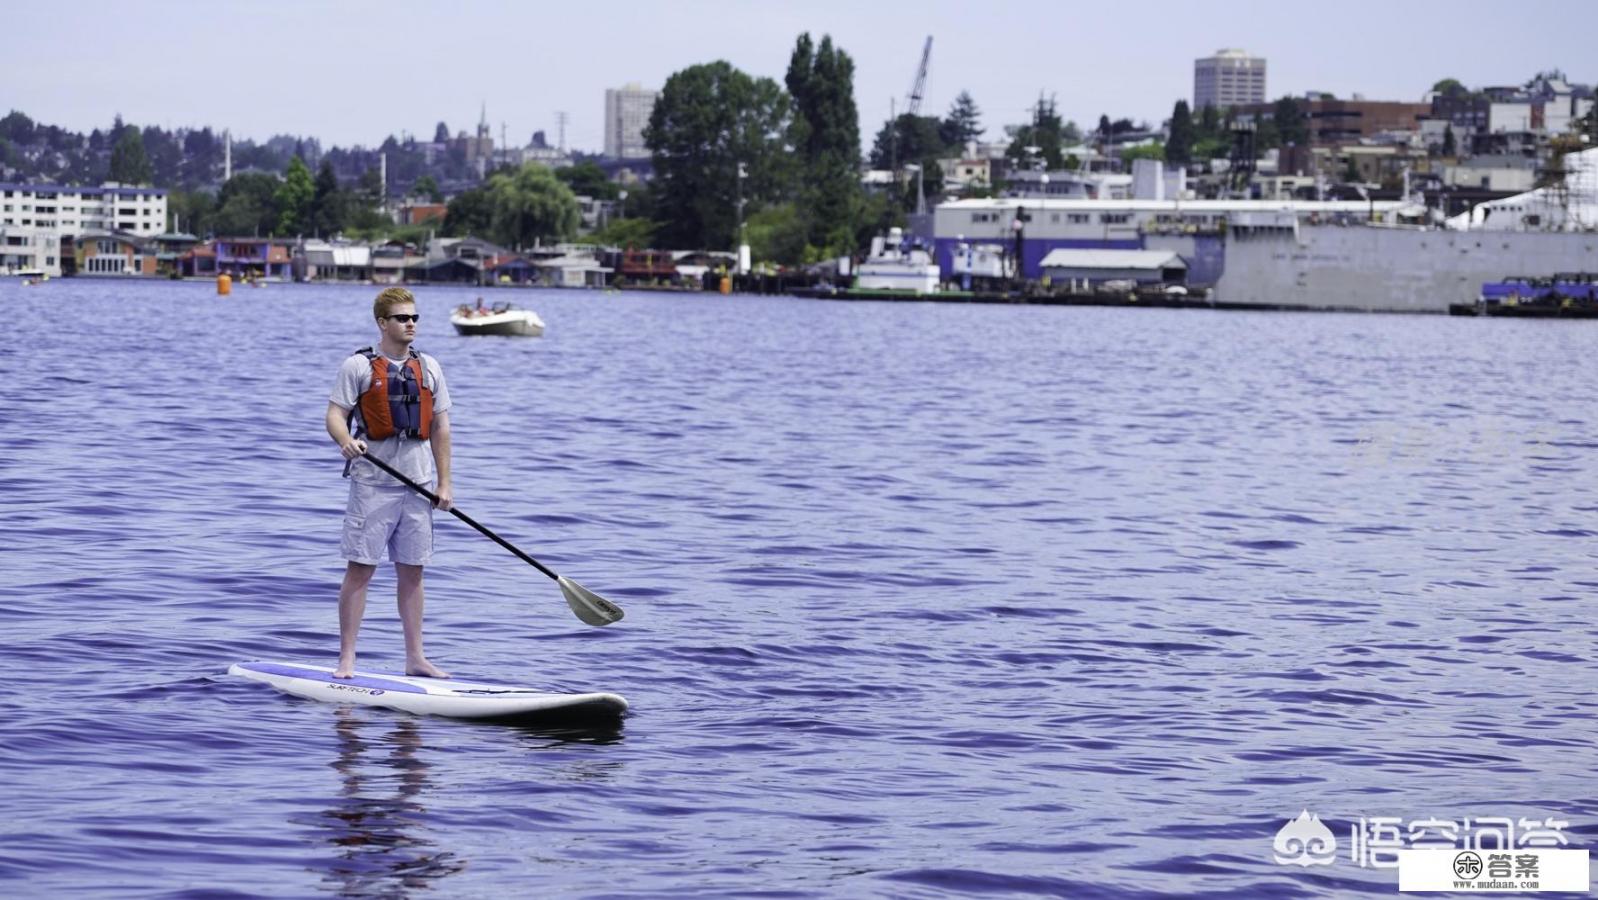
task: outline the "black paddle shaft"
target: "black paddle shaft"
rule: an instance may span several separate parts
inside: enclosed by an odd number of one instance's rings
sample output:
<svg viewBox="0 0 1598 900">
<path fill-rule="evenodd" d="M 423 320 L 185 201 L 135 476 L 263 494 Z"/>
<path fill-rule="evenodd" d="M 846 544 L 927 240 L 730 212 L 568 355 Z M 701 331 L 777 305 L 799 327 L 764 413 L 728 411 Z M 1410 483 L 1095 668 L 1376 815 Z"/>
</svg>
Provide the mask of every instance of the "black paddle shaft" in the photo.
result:
<svg viewBox="0 0 1598 900">
<path fill-rule="evenodd" d="M 489 529 L 456 508 L 452 506 L 448 511 L 459 519 L 511 552 L 553 580 L 559 581 L 559 576 L 553 571 Z M 364 454 L 365 459 L 425 497 L 437 506 L 439 499 L 436 495 L 371 454 Z"/>
</svg>

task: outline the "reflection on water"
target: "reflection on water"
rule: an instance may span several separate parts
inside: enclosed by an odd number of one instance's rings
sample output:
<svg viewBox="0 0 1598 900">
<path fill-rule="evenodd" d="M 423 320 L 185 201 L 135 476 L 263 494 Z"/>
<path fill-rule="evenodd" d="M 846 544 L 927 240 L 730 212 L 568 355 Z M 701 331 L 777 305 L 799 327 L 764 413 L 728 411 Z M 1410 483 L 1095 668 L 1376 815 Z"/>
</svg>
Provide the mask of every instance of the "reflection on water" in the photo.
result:
<svg viewBox="0 0 1598 900">
<path fill-rule="evenodd" d="M 337 753 L 332 765 L 342 781 L 337 804 L 318 819 L 328 832 L 327 839 L 337 852 L 323 879 L 336 885 L 341 896 L 406 896 L 411 890 L 429 888 L 438 880 L 463 870 L 467 864 L 449 852 L 438 850 L 428 836 L 424 801 L 431 767 L 420 752 L 422 723 L 411 716 L 386 717 L 379 722 L 365 719 L 361 710 L 340 706 L 334 716 Z"/>
<path fill-rule="evenodd" d="M 493 727 L 509 728 L 521 733 L 524 745 L 533 750 L 550 750 L 573 744 L 609 745 L 623 742 L 622 720 L 618 718 L 598 718 L 590 720 L 567 721 L 560 724 L 506 723 L 493 723 Z M 485 728 L 492 723 L 484 722 Z"/>
<path fill-rule="evenodd" d="M 594 745 L 598 746 L 618 744 L 624 740 L 621 718 L 598 718 L 564 723 L 560 725 L 523 723 L 509 726 L 521 733 L 520 746 L 536 753 L 559 751 L 572 745 Z M 612 754 L 598 754 L 590 758 L 567 758 L 560 765 L 548 769 L 548 778 L 553 781 L 569 784 L 585 782 L 605 783 L 620 776 L 625 768 L 625 762 L 614 759 Z"/>
</svg>

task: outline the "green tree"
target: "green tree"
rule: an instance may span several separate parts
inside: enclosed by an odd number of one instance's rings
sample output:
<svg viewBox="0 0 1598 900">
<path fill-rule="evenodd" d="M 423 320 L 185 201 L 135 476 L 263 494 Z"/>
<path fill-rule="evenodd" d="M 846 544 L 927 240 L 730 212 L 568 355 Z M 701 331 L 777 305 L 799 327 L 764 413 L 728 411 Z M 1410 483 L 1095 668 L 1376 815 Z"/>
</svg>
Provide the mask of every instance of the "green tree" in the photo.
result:
<svg viewBox="0 0 1598 900">
<path fill-rule="evenodd" d="M 637 218 L 653 220 L 658 224 L 661 217 L 657 212 L 657 196 L 651 182 L 636 182 L 625 187 L 627 197 L 618 197 L 619 204 L 618 213 L 621 218 Z"/>
<path fill-rule="evenodd" d="M 723 60 L 678 71 L 667 79 L 651 114 L 644 138 L 652 154 L 655 176 L 651 192 L 655 208 L 652 218 L 662 223 L 656 239 L 668 248 L 730 247 L 736 243 L 739 182 L 751 213 L 786 194 L 790 176 L 789 148 L 785 141 L 790 122 L 790 100 L 772 79 L 754 79 Z M 634 209 L 634 199 L 629 195 L 628 210 Z M 741 166 L 746 177 L 738 177 Z"/>
<path fill-rule="evenodd" d="M 807 220 L 808 241 L 826 256 L 850 254 L 855 250 L 855 231 L 862 212 L 859 155 L 860 144 L 858 114 L 854 98 L 852 58 L 840 48 L 835 48 L 829 35 L 824 35 L 819 45 L 813 47 L 808 31 L 798 37 L 786 75 L 786 84 L 794 106 L 792 134 L 802 173 L 798 198 Z"/>
<path fill-rule="evenodd" d="M 236 175 L 222 186 L 217 199 L 218 208 L 212 223 L 213 233 L 224 236 L 246 236 L 272 234 L 278 222 L 276 199 L 281 180 L 273 174 L 261 172 L 249 172 Z"/>
<path fill-rule="evenodd" d="M 914 116 L 906 113 L 898 116 L 893 122 L 884 124 L 875 137 L 869 160 L 872 167 L 878 169 L 897 169 L 905 164 L 940 158 L 949 149 L 942 136 L 942 124 L 936 117 Z"/>
<path fill-rule="evenodd" d="M 150 184 L 170 187 L 178 184 L 182 162 L 182 154 L 181 145 L 175 134 L 156 126 L 146 126 L 142 131 L 142 139 L 151 170 Z"/>
<path fill-rule="evenodd" d="M 1007 156 L 1016 168 L 1031 168 L 1041 165 L 1052 171 L 1062 168 L 1065 162 L 1062 149 L 1065 143 L 1065 131 L 1053 98 L 1040 97 L 1033 109 L 1033 118 L 1031 123 L 1018 129 L 1006 152 Z M 1105 127 L 1108 128 L 1108 121 L 1105 117 Z"/>
<path fill-rule="evenodd" d="M 1452 157 L 1457 155 L 1457 138 L 1450 124 L 1445 127 L 1443 138 L 1441 151 L 1443 156 Z"/>
<path fill-rule="evenodd" d="M 325 236 L 337 234 L 344 229 L 348 211 L 348 194 L 341 189 L 330 160 L 324 157 L 318 169 L 314 184 L 314 191 L 310 213 L 310 221 L 312 232 Z"/>
<path fill-rule="evenodd" d="M 1168 147 L 1157 142 L 1122 147 L 1118 152 L 1119 159 L 1128 162 L 1138 159 L 1166 160 L 1168 151 Z"/>
<path fill-rule="evenodd" d="M 377 167 L 373 166 L 364 170 L 358 182 L 355 194 L 359 203 L 368 208 L 375 209 L 382 206 L 386 199 L 382 176 Z"/>
<path fill-rule="evenodd" d="M 1280 147 L 1283 143 L 1280 130 L 1274 118 L 1264 117 L 1256 120 L 1255 136 L 1254 140 L 1256 153 L 1270 149 Z"/>
<path fill-rule="evenodd" d="M 980 111 L 968 92 L 962 90 L 953 103 L 948 115 L 940 124 L 940 136 L 946 146 L 962 148 L 969 142 L 979 139 L 984 130 L 980 122 Z"/>
<path fill-rule="evenodd" d="M 629 249 L 643 249 L 651 247 L 660 224 L 646 218 L 612 219 L 603 229 L 590 235 L 587 239 L 599 245 Z"/>
<path fill-rule="evenodd" d="M 794 203 L 785 203 L 769 206 L 752 216 L 747 223 L 746 234 L 751 250 L 751 261 L 756 262 L 772 262 L 782 265 L 794 265 L 803 261 L 808 248 L 813 256 L 816 250 L 807 242 L 807 222 Z"/>
<path fill-rule="evenodd" d="M 19 111 L 13 110 L 0 121 L 0 137 L 16 144 L 26 146 L 35 142 L 36 124 L 26 115 Z"/>
<path fill-rule="evenodd" d="M 508 246 L 526 246 L 543 239 L 569 239 L 576 236 L 580 218 L 579 204 L 571 190 L 546 167 L 535 163 L 528 163 L 511 173 L 499 172 L 489 178 L 486 186 L 490 201 L 491 219 L 491 235 L 495 241 Z"/>
<path fill-rule="evenodd" d="M 376 166 L 364 170 L 354 191 L 345 190 L 345 229 L 357 235 L 368 235 L 384 233 L 394 225 L 393 221 L 384 210 L 385 194 L 381 176 Z"/>
<path fill-rule="evenodd" d="M 1170 132 L 1165 145 L 1165 158 L 1175 165 L 1184 166 L 1191 162 L 1195 136 L 1195 130 L 1189 106 L 1185 100 L 1177 100 L 1174 106 L 1170 124 Z"/>
<path fill-rule="evenodd" d="M 130 185 L 148 185 L 153 179 L 153 170 L 145 151 L 142 135 L 137 128 L 123 127 L 120 134 L 115 141 L 111 155 L 109 176 L 110 180 Z"/>
<path fill-rule="evenodd" d="M 620 187 L 609 180 L 603 169 L 593 162 L 586 160 L 575 164 L 557 169 L 554 174 L 576 194 L 603 200 L 613 200 L 617 198 Z"/>
<path fill-rule="evenodd" d="M 1190 156 L 1191 160 L 1209 160 L 1228 156 L 1230 147 L 1230 137 L 1219 109 L 1214 104 L 1206 104 L 1201 111 L 1194 131 L 1195 137 Z"/>
<path fill-rule="evenodd" d="M 182 232 L 202 237 L 209 234 L 217 208 L 216 197 L 208 192 L 174 189 L 168 196 L 168 208 L 170 221 L 168 231 Z"/>
<path fill-rule="evenodd" d="M 312 175 L 302 159 L 297 155 L 292 157 L 286 169 L 284 180 L 279 184 L 275 198 L 278 215 L 276 233 L 287 236 L 306 233 L 311 230 L 313 206 L 316 188 Z"/>
<path fill-rule="evenodd" d="M 415 181 L 411 189 L 411 195 L 426 199 L 432 203 L 443 203 L 444 195 L 432 174 L 424 174 Z"/>
<path fill-rule="evenodd" d="M 479 187 L 461 193 L 448 202 L 443 230 L 446 235 L 457 237 L 471 235 L 485 236 L 489 234 L 492 224 L 493 213 L 491 200 L 485 187 Z"/>
<path fill-rule="evenodd" d="M 450 140 L 451 134 L 446 123 L 442 121 L 437 123 L 433 140 L 434 143 L 444 143 Z"/>
<path fill-rule="evenodd" d="M 1276 126 L 1281 144 L 1305 145 L 1309 142 L 1308 121 L 1302 107 L 1296 99 L 1290 96 L 1283 96 L 1274 102 L 1272 119 Z"/>
<path fill-rule="evenodd" d="M 1461 82 L 1454 78 L 1445 78 L 1436 82 L 1431 90 L 1443 96 L 1452 98 L 1466 96 L 1471 92 Z"/>
</svg>

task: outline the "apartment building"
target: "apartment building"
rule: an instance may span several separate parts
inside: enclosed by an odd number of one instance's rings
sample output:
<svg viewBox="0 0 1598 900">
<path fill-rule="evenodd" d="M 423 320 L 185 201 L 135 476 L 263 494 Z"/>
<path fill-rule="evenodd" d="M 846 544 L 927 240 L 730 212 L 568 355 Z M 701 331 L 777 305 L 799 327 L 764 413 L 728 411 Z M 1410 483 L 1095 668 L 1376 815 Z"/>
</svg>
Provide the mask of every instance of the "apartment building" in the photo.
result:
<svg viewBox="0 0 1598 900">
<path fill-rule="evenodd" d="M 605 99 L 605 156 L 614 159 L 631 159 L 646 158 L 651 155 L 642 137 L 660 92 L 643 89 L 638 83 L 630 83 L 620 89 L 607 89 Z"/>
<path fill-rule="evenodd" d="M 1263 103 L 1266 97 L 1266 59 L 1235 49 L 1221 49 L 1213 56 L 1196 60 L 1194 66 L 1194 112 L 1201 111 L 1205 105 L 1213 105 L 1218 109 L 1240 105 Z"/>
<path fill-rule="evenodd" d="M 54 277 L 62 274 L 59 260 L 60 242 L 55 231 L 21 226 L 0 224 L 0 275 L 9 275 L 25 272 L 40 272 Z"/>
<path fill-rule="evenodd" d="M 0 183 L 0 272 L 19 270 L 39 270 L 51 275 L 61 275 L 61 247 L 64 239 L 74 241 L 88 233 L 123 233 L 134 238 L 152 238 L 165 232 L 167 217 L 167 190 L 147 187 L 126 187 L 112 182 L 94 188 L 43 184 Z M 128 264 L 134 268 L 142 267 L 142 261 Z"/>
<path fill-rule="evenodd" d="M 166 230 L 167 190 L 145 187 L 126 187 L 112 183 L 96 187 L 74 187 L 53 185 L 0 183 L 0 226 L 41 229 L 55 232 L 58 236 L 74 238 L 87 231 L 119 231 L 142 237 L 156 236 Z"/>
</svg>

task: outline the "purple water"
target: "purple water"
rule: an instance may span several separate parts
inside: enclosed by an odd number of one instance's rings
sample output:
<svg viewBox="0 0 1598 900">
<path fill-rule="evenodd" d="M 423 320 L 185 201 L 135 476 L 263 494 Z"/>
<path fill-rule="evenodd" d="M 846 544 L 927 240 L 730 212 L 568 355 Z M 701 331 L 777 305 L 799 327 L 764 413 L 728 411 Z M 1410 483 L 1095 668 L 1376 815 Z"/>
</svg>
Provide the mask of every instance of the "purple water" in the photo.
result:
<svg viewBox="0 0 1598 900">
<path fill-rule="evenodd" d="M 370 287 L 271 286 L 218 299 L 209 285 L 66 279 L 28 288 L 0 279 L 8 339 L 0 345 L 0 634 L 0 892 L 31 896 L 883 896 L 1393 896 L 1396 873 L 1350 859 L 1348 829 L 1362 817 L 1556 817 L 1575 848 L 1598 835 L 1594 428 L 1596 324 L 1436 318 L 894 304 L 575 292 L 490 292 L 537 310 L 550 326 L 543 339 L 458 338 L 446 314 L 475 291 L 422 289 L 422 348 L 443 360 L 454 396 L 456 502 L 479 521 L 627 609 L 626 621 L 601 630 L 579 624 L 547 578 L 445 515 L 428 581 L 428 648 L 460 678 L 623 693 L 634 712 L 614 728 L 504 727 L 307 702 L 224 675 L 229 663 L 256 658 L 332 664 L 344 486 L 321 417 L 340 356 L 371 342 Z M 1306 808 L 1332 827 L 1340 856 L 1329 866 L 1278 865 L 1272 838 Z M 389 570 L 375 580 L 362 643 L 364 669 L 402 664 Z"/>
</svg>

